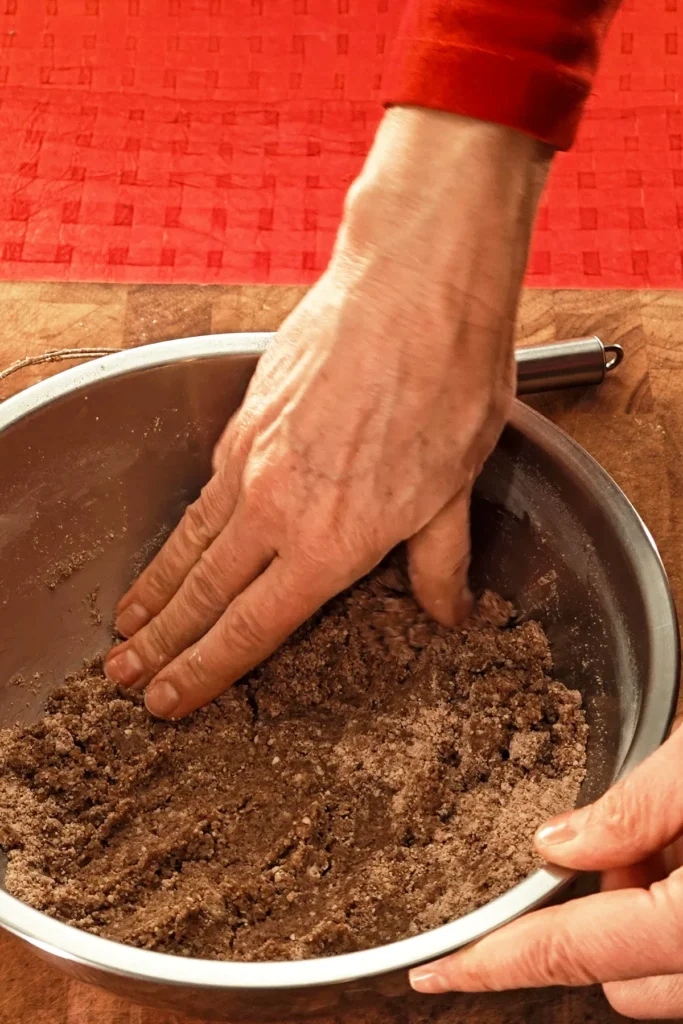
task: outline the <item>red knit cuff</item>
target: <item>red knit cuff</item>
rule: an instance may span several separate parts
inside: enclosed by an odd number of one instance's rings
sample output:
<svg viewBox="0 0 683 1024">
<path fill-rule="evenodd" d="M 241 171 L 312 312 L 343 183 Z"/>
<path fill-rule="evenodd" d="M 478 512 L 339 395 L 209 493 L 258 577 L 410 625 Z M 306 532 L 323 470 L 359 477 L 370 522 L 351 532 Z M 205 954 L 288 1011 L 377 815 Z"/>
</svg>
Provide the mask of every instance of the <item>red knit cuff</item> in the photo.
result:
<svg viewBox="0 0 683 1024">
<path fill-rule="evenodd" d="M 568 149 L 573 143 L 585 101 L 591 91 L 588 79 L 561 73 L 549 61 L 546 69 L 520 55 L 504 55 L 456 44 L 418 43 L 410 41 L 392 69 L 385 97 L 385 105 L 415 105 L 463 115 L 511 127 L 541 140 L 560 150 Z"/>
</svg>

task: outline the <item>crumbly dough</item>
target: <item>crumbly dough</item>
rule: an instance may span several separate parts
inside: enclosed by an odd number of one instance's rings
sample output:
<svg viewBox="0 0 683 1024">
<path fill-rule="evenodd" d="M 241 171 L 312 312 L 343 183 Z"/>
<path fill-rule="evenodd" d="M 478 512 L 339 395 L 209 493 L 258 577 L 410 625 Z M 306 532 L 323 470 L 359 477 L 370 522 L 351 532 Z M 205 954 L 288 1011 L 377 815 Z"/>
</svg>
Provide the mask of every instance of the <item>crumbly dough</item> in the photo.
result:
<svg viewBox="0 0 683 1024">
<path fill-rule="evenodd" d="M 39 724 L 0 732 L 0 845 L 8 852 L 7 889 L 30 905 L 87 931 L 140 947 L 202 958 L 253 960 L 309 958 L 371 947 L 430 929 L 485 903 L 522 879 L 537 865 L 530 845 L 533 831 L 545 818 L 574 804 L 584 773 L 587 730 L 580 695 L 552 679 L 548 642 L 538 623 L 514 624 L 512 606 L 490 592 L 483 595 L 470 622 L 451 632 L 430 621 L 414 604 L 399 564 L 388 563 L 327 606 L 263 665 L 209 706 L 178 723 L 154 722 L 139 699 L 120 694 L 95 665 L 68 681 L 51 698 Z"/>
</svg>

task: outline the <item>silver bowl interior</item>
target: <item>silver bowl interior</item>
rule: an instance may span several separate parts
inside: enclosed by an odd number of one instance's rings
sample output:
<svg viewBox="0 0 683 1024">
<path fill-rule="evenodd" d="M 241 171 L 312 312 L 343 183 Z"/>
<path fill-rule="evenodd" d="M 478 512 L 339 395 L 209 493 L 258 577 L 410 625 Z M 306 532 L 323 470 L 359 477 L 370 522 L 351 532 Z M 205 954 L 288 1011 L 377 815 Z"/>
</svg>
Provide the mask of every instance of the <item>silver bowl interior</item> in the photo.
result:
<svg viewBox="0 0 683 1024">
<path fill-rule="evenodd" d="M 168 533 L 208 476 L 213 444 L 242 397 L 265 338 L 235 335 L 170 342 L 124 353 L 61 374 L 0 405 L 0 726 L 36 720 L 50 689 L 108 645 L 113 604 Z M 539 415 L 520 405 L 479 482 L 473 511 L 474 585 L 492 587 L 514 600 L 522 616 L 540 619 L 552 642 L 557 677 L 583 693 L 591 729 L 588 776 L 580 799 L 590 800 L 662 742 L 676 702 L 678 672 L 677 626 L 666 577 L 647 531 L 619 489 L 586 453 Z M 429 934 L 364 953 L 294 964 L 213 964 L 129 949 L 75 931 L 22 906 L 0 889 L 0 923 L 53 953 L 101 973 L 110 971 L 157 990 L 174 985 L 235 991 L 347 984 L 389 972 L 452 950 L 553 895 L 565 880 L 561 872 L 541 870 L 499 901 Z"/>
</svg>

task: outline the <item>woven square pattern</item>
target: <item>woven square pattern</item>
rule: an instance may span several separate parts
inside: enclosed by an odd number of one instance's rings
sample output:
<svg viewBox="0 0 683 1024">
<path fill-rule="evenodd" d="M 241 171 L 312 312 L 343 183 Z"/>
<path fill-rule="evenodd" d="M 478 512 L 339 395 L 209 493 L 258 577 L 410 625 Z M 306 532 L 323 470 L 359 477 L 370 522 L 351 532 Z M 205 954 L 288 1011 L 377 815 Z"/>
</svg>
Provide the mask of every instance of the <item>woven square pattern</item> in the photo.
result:
<svg viewBox="0 0 683 1024">
<path fill-rule="evenodd" d="M 0 279 L 89 280 L 132 282 L 306 283 L 315 279 L 327 263 L 346 190 L 360 166 L 381 115 L 380 96 L 404 0 L 0 0 Z M 543 286 L 683 286 L 683 0 L 626 0 L 611 30 L 596 87 L 574 152 L 557 157 L 538 222 L 527 283 Z"/>
</svg>

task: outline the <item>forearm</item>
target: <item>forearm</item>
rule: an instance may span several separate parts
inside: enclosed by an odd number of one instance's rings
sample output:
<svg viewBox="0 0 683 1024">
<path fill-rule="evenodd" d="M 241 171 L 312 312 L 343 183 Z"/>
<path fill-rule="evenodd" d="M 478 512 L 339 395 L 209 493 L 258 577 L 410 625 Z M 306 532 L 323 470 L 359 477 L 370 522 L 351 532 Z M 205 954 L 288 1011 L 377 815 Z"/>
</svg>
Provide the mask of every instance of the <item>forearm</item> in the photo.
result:
<svg viewBox="0 0 683 1024">
<path fill-rule="evenodd" d="M 601 44 L 619 0 L 409 0 L 385 93 L 386 104 L 412 105 L 443 110 L 515 128 L 562 150 L 571 146 L 598 62 Z"/>
</svg>

